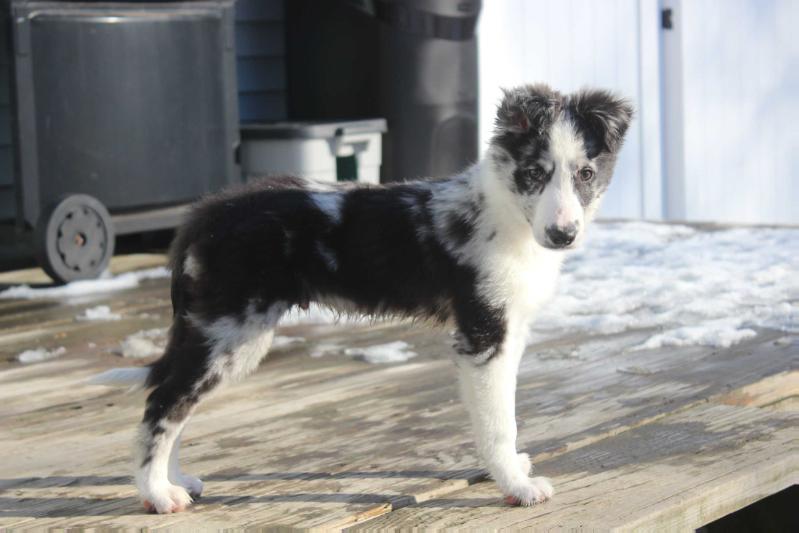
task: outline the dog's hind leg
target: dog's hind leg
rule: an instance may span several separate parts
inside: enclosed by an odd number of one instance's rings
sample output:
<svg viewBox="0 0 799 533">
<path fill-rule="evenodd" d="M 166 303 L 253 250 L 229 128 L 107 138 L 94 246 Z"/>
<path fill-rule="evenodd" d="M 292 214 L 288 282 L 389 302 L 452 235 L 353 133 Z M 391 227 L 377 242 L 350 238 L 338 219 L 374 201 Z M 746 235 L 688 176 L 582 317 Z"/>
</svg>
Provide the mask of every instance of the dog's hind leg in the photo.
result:
<svg viewBox="0 0 799 533">
<path fill-rule="evenodd" d="M 182 486 L 189 494 L 193 500 L 197 500 L 203 492 L 203 483 L 199 478 L 185 474 L 181 470 L 179 460 L 179 451 L 180 449 L 182 430 L 174 442 L 169 458 L 168 469 L 168 479 L 172 484 Z"/>
<path fill-rule="evenodd" d="M 171 364 L 148 398 L 144 417 L 139 430 L 136 445 L 136 483 L 146 509 L 160 513 L 169 513 L 183 510 L 202 489 L 202 482 L 198 479 L 181 473 L 178 462 L 180 434 L 199 401 L 222 383 L 239 379 L 255 369 L 270 347 L 275 326 L 286 306 L 272 306 L 267 312 L 261 313 L 249 310 L 243 318 L 224 317 L 206 322 L 176 318 L 180 323 L 178 334 L 171 339 L 168 356 Z"/>
</svg>

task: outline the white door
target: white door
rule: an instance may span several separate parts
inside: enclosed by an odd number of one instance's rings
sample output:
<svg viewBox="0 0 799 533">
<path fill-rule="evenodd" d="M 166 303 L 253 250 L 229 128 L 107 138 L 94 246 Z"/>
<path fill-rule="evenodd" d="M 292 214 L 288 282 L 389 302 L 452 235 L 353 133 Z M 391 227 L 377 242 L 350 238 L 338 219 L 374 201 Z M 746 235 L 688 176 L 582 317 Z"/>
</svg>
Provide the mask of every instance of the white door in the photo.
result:
<svg viewBox="0 0 799 533">
<path fill-rule="evenodd" d="M 657 0 L 576 0 L 564 1 L 542 0 L 489 0 L 484 2 L 479 27 L 480 95 L 480 145 L 485 146 L 491 134 L 496 105 L 501 97 L 500 88 L 534 82 L 544 82 L 566 93 L 588 85 L 612 89 L 632 100 L 637 108 L 637 116 L 629 131 L 617 167 L 617 172 L 604 201 L 600 215 L 604 217 L 660 218 L 662 214 L 661 182 L 659 72 L 658 44 L 659 12 Z"/>
<path fill-rule="evenodd" d="M 742 223 L 799 223 L 799 166 L 795 161 L 799 148 L 799 0 L 667 0 L 664 7 L 672 10 L 673 30 L 664 30 L 664 120 L 666 127 L 664 154 L 666 165 L 666 216 L 672 219 Z"/>
</svg>

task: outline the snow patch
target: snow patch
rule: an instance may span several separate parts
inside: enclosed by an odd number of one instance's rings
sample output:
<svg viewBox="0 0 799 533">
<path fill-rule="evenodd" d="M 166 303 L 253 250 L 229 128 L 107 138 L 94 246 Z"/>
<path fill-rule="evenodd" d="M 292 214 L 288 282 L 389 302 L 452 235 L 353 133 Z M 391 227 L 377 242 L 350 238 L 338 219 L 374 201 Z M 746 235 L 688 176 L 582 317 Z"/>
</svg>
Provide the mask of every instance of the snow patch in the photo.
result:
<svg viewBox="0 0 799 533">
<path fill-rule="evenodd" d="M 144 280 L 166 278 L 170 276 L 170 271 L 164 266 L 136 271 L 123 273 L 115 276 L 105 273 L 100 279 L 74 281 L 62 286 L 50 287 L 32 287 L 28 285 L 21 285 L 8 288 L 0 293 L 0 299 L 51 299 L 75 297 L 134 288 Z"/>
<path fill-rule="evenodd" d="M 334 343 L 322 343 L 313 347 L 310 353 L 311 357 L 315 357 L 316 358 L 338 353 L 342 352 L 343 348 L 341 345 Z"/>
<path fill-rule="evenodd" d="M 738 228 L 707 232 L 681 226 L 636 222 L 632 223 L 599 223 L 592 227 L 585 247 L 567 257 L 556 295 L 542 310 L 532 325 L 530 342 L 538 342 L 563 336 L 564 331 L 592 334 L 613 334 L 632 329 L 657 328 L 661 331 L 639 345 L 637 349 L 698 345 L 716 347 L 727 347 L 753 336 L 756 328 L 768 328 L 793 333 L 799 332 L 799 236 L 799 230 L 787 228 Z"/>
<path fill-rule="evenodd" d="M 162 354 L 166 346 L 166 335 L 169 328 L 156 328 L 140 331 L 128 336 L 121 342 L 119 348 L 114 352 L 123 357 L 130 358 L 145 358 Z"/>
<path fill-rule="evenodd" d="M 366 347 L 354 348 L 348 348 L 343 351 L 345 355 L 374 364 L 395 363 L 404 362 L 418 355 L 409 349 L 413 346 L 403 341 L 394 341 L 394 342 Z"/>
<path fill-rule="evenodd" d="M 26 364 L 40 362 L 56 358 L 66 353 L 66 348 L 62 347 L 59 347 L 52 350 L 48 350 L 44 348 L 40 348 L 24 351 L 16 356 L 17 361 Z"/>
<path fill-rule="evenodd" d="M 79 321 L 114 321 L 122 319 L 120 314 L 112 313 L 110 307 L 105 305 L 101 305 L 94 307 L 85 309 L 84 311 L 85 312 L 75 318 Z"/>
<path fill-rule="evenodd" d="M 726 348 L 743 340 L 756 336 L 756 332 L 748 328 L 742 328 L 740 320 L 719 320 L 709 322 L 700 326 L 685 326 L 671 329 L 653 336 L 643 343 L 633 348 L 633 350 L 654 349 L 670 346 L 687 346 L 698 345 L 721 348 Z"/>
</svg>

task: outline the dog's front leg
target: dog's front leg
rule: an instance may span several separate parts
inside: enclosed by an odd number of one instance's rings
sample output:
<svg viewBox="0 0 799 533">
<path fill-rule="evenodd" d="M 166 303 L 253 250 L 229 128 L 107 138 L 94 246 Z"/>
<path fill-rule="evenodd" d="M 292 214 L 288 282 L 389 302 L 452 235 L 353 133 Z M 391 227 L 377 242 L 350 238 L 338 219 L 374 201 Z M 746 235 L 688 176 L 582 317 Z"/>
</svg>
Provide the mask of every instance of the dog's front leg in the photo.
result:
<svg viewBox="0 0 799 533">
<path fill-rule="evenodd" d="M 469 356 L 459 356 L 458 365 L 462 397 L 470 414 L 478 450 L 492 476 L 505 496 L 508 503 L 527 506 L 545 501 L 553 495 L 553 489 L 548 479 L 541 477 L 529 478 L 530 464 L 527 454 L 517 454 L 516 447 L 515 392 L 518 367 L 523 348 L 523 342 L 506 342 L 486 362 L 479 364 Z"/>
</svg>

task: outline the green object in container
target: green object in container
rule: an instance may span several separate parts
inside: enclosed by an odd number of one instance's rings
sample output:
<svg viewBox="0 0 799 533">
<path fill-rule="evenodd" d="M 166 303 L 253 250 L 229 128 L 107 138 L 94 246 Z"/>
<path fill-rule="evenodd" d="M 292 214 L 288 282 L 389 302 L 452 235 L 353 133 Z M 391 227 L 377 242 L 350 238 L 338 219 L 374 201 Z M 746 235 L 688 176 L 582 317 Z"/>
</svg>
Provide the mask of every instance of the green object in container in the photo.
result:
<svg viewBox="0 0 799 533">
<path fill-rule="evenodd" d="M 358 163 L 356 155 L 350 155 L 352 156 L 336 157 L 336 171 L 337 181 L 358 181 Z"/>
</svg>

